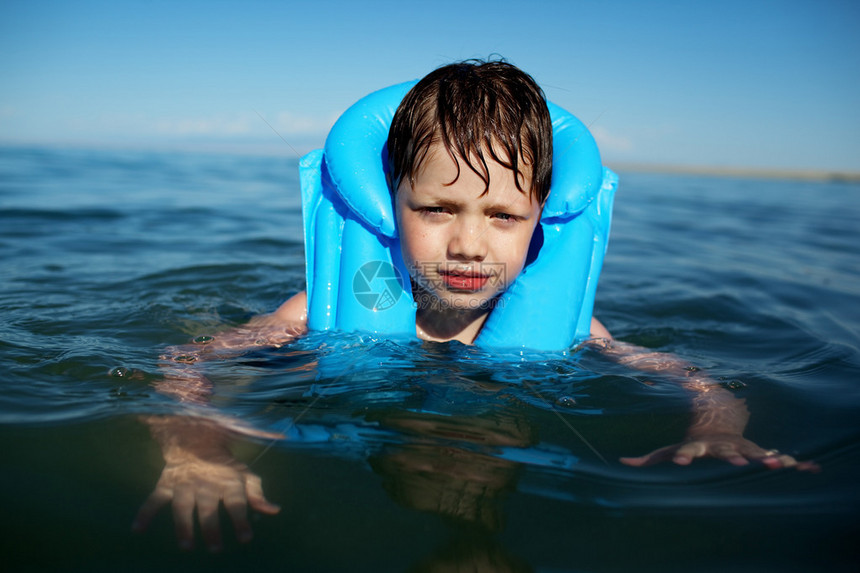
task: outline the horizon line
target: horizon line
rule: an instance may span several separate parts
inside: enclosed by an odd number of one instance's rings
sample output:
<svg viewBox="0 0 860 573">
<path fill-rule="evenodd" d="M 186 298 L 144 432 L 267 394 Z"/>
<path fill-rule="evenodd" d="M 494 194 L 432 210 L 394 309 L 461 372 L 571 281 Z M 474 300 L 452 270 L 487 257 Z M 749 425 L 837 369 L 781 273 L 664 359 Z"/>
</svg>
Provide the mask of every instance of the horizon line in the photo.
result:
<svg viewBox="0 0 860 573">
<path fill-rule="evenodd" d="M 671 175 L 697 175 L 704 176 L 802 180 L 807 181 L 860 182 L 860 171 L 835 169 L 762 167 L 689 165 L 679 164 L 623 162 L 613 162 L 612 168 L 619 171 L 666 174 Z"/>
<path fill-rule="evenodd" d="M 281 144 L 256 142 L 244 144 L 228 143 L 218 141 L 161 143 L 145 142 L 124 142 L 120 144 L 95 141 L 42 142 L 36 141 L 25 142 L 0 139 L 0 148 L 13 148 L 69 149 L 99 151 L 133 151 L 159 153 L 176 153 L 255 156 L 266 157 L 285 155 L 293 157 L 297 160 L 306 153 L 319 148 L 323 145 L 299 145 L 286 151 Z M 606 161 L 607 166 L 616 171 L 677 175 L 690 175 L 724 177 L 747 177 L 751 178 L 860 183 L 860 171 L 844 169 L 759 167 L 625 161 L 610 161 Z"/>
</svg>

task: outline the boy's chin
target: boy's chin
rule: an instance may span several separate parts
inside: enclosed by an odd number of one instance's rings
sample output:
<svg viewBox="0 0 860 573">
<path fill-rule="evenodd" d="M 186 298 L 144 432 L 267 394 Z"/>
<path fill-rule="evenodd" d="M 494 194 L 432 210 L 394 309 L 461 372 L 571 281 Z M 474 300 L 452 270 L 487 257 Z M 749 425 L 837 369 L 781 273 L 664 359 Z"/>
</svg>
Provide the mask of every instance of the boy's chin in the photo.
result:
<svg viewBox="0 0 860 573">
<path fill-rule="evenodd" d="M 478 313 L 491 311 L 497 302 L 499 293 L 467 292 L 452 291 L 439 292 L 429 291 L 423 291 L 415 295 L 419 309 L 454 312 L 474 312 Z"/>
</svg>

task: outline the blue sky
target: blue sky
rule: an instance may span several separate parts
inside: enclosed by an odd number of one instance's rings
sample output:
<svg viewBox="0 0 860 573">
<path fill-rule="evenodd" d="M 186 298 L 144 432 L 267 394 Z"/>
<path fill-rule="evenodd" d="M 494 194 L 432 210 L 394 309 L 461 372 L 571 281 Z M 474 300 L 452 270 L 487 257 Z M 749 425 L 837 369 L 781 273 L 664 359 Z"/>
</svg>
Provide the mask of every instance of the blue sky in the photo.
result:
<svg viewBox="0 0 860 573">
<path fill-rule="evenodd" d="M 839 170 L 860 172 L 860 2 L 855 0 L 585 1 L 381 1 L 173 1 L 169 2 L 0 0 L 0 142 L 175 149 L 214 149 L 294 154 L 259 117 L 265 118 L 299 153 L 321 144 L 332 121 L 355 100 L 375 89 L 424 75 L 435 67 L 455 60 L 499 54 L 535 76 L 550 99 L 578 115 L 595 133 L 606 163 Z"/>
</svg>

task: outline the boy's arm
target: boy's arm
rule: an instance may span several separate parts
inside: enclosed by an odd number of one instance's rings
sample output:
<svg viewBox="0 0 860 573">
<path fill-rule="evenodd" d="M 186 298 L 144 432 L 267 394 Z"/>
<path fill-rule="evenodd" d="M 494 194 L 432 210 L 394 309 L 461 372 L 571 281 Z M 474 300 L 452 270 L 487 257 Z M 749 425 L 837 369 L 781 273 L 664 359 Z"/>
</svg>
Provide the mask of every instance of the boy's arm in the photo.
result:
<svg viewBox="0 0 860 573">
<path fill-rule="evenodd" d="M 306 292 L 300 292 L 286 301 L 273 313 L 254 317 L 245 325 L 211 336 L 206 335 L 195 338 L 192 344 L 168 347 L 162 356 L 160 366 L 166 378 L 155 387 L 159 392 L 173 397 L 184 403 L 197 404 L 207 404 L 211 387 L 196 365 L 198 363 L 232 358 L 256 348 L 280 347 L 305 333 L 307 323 Z"/>
<path fill-rule="evenodd" d="M 620 363 L 642 371 L 658 374 L 663 377 L 680 382 L 685 388 L 693 391 L 693 420 L 682 443 L 661 448 L 641 457 L 621 458 L 622 463 L 634 466 L 644 466 L 670 460 L 679 465 L 687 465 L 696 457 L 715 457 L 736 465 L 746 465 L 752 460 L 761 462 L 769 468 L 796 467 L 803 470 L 817 470 L 817 465 L 811 462 L 797 462 L 793 457 L 781 454 L 775 450 L 765 450 L 742 436 L 750 415 L 744 400 L 736 397 L 714 380 L 678 357 L 615 340 L 604 326 L 593 318 L 589 344 Z"/>
<path fill-rule="evenodd" d="M 262 513 L 275 514 L 280 509 L 265 499 L 260 479 L 243 464 L 234 459 L 228 447 L 230 439 L 237 434 L 273 439 L 284 437 L 254 429 L 240 422 L 218 414 L 208 406 L 212 385 L 202 372 L 203 362 L 233 357 L 254 348 L 280 346 L 306 332 L 306 299 L 304 293 L 298 293 L 272 314 L 255 317 L 246 325 L 211 336 L 197 337 L 193 344 L 171 347 L 162 355 L 160 364 L 164 377 L 156 386 L 157 390 L 190 407 L 188 416 L 149 416 L 144 419 L 162 450 L 165 466 L 155 489 L 140 509 L 132 528 L 142 532 L 162 506 L 171 502 L 177 538 L 181 547 L 189 549 L 193 546 L 194 512 L 195 508 L 203 537 L 210 550 L 217 551 L 222 547 L 218 513 L 222 502 L 233 523 L 237 538 L 244 542 L 251 539 L 251 529 L 247 517 L 247 504 Z"/>
</svg>

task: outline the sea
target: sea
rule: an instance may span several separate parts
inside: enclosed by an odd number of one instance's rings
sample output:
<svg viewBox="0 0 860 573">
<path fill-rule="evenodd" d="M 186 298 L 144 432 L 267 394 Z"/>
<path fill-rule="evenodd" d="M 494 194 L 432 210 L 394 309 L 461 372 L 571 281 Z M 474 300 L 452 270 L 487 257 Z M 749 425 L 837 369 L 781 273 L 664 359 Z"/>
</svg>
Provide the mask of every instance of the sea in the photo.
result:
<svg viewBox="0 0 860 573">
<path fill-rule="evenodd" d="M 5 571 L 340 571 L 731 572 L 857 571 L 860 561 L 860 187 L 858 181 L 659 173 L 621 169 L 611 236 L 594 312 L 618 339 L 681 359 L 746 406 L 750 415 L 744 436 L 757 446 L 815 464 L 813 472 L 700 458 L 686 467 L 668 462 L 634 468 L 619 461 L 683 442 L 695 398 L 676 378 L 634 370 L 587 346 L 554 353 L 496 353 L 454 343 L 421 343 L 353 333 L 315 332 L 276 349 L 263 347 L 200 364 L 212 384 L 207 403 L 190 405 L 164 393 L 163 355 L 172 346 L 215 338 L 276 307 L 305 286 L 301 208 L 296 156 L 8 146 L 0 148 L 0 529 L 0 567 Z M 168 500 L 144 531 L 131 531 L 138 511 L 157 487 L 165 463 L 152 420 L 194 420 L 205 431 L 230 425 L 223 453 L 260 480 L 264 497 L 281 508 L 275 515 L 249 510 L 253 540 L 239 543 L 228 511 L 220 510 L 221 550 L 213 551 L 197 525 L 194 548 L 180 548 Z"/>
</svg>

